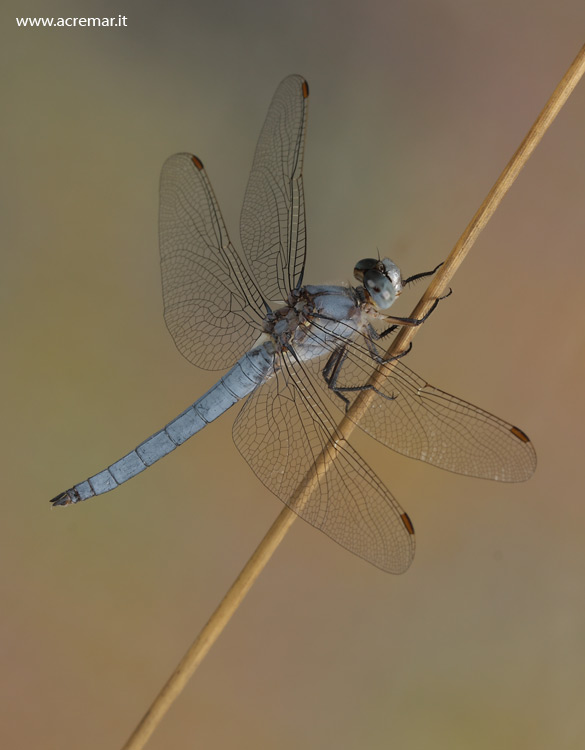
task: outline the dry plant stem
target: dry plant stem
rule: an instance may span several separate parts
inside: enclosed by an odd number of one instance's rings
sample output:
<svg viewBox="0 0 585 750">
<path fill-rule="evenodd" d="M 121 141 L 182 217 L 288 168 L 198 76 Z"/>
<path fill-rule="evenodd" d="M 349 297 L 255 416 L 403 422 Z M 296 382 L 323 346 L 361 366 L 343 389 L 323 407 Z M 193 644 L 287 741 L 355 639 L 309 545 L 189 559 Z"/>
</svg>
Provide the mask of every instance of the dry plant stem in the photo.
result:
<svg viewBox="0 0 585 750">
<path fill-rule="evenodd" d="M 248 562 L 171 676 L 125 745 L 122 750 L 139 750 L 144 747 L 150 736 L 166 712 L 180 693 L 229 620 L 297 517 L 295 513 L 285 506 Z M 420 318 L 428 311 L 434 300 L 445 292 L 454 274 L 518 175 L 520 171 L 564 104 L 585 71 L 585 45 L 558 85 L 534 124 L 465 230 L 445 262 L 435 276 L 410 317 Z M 336 451 L 334 446 L 329 446 L 320 455 L 307 478 L 304 490 L 299 489 L 291 501 L 298 509 L 309 495 L 319 479 L 335 459 Z M 361 413 L 367 409 L 375 392 L 370 389 L 362 391 L 339 426 L 345 438 L 349 437 Z M 418 329 L 403 327 L 386 354 L 390 357 L 406 349 Z M 370 380 L 373 385 L 382 381 L 392 369 L 392 362 L 378 367 Z"/>
</svg>

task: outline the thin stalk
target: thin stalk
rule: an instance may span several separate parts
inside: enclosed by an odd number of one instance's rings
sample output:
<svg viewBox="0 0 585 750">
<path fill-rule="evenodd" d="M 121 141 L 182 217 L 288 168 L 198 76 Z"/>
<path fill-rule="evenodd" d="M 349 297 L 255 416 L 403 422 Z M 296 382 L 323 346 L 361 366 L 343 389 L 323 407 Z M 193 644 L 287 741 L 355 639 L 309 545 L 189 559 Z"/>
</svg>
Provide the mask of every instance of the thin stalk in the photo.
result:
<svg viewBox="0 0 585 750">
<path fill-rule="evenodd" d="M 297 515 L 286 506 L 278 516 L 249 560 L 221 602 L 178 665 L 124 746 L 122 750 L 141 750 L 174 701 L 179 695 L 198 666 L 224 628 L 297 517 Z M 430 308 L 434 300 L 445 292 L 456 271 L 508 191 L 522 168 L 565 103 L 585 71 L 585 45 L 559 83 L 535 122 L 468 225 L 444 263 L 435 275 L 410 317 L 421 318 Z M 315 484 L 336 458 L 336 451 L 330 447 L 318 457 L 307 483 L 291 498 L 291 504 L 299 507 L 310 494 Z M 368 407 L 374 394 L 372 388 L 361 392 L 339 426 L 344 436 L 349 437 L 361 415 Z M 403 327 L 386 353 L 389 358 L 405 350 L 417 332 L 417 327 Z M 383 381 L 392 368 L 390 363 L 377 368 L 369 382 L 374 385 Z"/>
</svg>

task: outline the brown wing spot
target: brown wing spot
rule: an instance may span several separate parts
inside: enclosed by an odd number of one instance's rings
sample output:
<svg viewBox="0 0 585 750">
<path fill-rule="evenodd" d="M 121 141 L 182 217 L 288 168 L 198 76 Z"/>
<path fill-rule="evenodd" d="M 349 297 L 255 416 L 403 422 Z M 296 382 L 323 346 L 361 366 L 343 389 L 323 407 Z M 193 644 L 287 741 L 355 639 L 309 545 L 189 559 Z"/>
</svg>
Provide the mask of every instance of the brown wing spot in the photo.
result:
<svg viewBox="0 0 585 750">
<path fill-rule="evenodd" d="M 308 98 L 309 94 L 309 88 L 308 84 L 306 80 L 303 80 L 302 87 L 303 98 Z"/>
<path fill-rule="evenodd" d="M 198 170 L 203 170 L 204 168 L 203 164 L 199 158 L 193 155 L 191 158 L 192 161 Z"/>
<path fill-rule="evenodd" d="M 402 513 L 400 517 L 405 527 L 409 533 L 409 534 L 414 535 L 414 527 L 409 517 L 406 513 Z"/>
<path fill-rule="evenodd" d="M 529 443 L 530 441 L 529 437 L 521 430 L 518 428 L 514 426 L 510 427 L 510 432 L 516 437 L 525 443 Z"/>
</svg>

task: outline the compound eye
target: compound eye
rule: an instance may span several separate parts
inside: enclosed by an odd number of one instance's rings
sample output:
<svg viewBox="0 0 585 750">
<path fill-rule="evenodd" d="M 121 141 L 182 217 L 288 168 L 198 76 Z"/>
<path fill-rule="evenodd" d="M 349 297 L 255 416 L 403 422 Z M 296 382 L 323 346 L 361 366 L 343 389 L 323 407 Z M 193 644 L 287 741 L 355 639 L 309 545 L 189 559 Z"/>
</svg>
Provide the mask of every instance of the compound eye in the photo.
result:
<svg viewBox="0 0 585 750">
<path fill-rule="evenodd" d="M 383 274 L 376 270 L 369 270 L 363 274 L 363 283 L 371 299 L 375 306 L 381 309 L 385 309 L 391 306 L 395 299 L 396 295 L 394 288 L 388 278 Z"/>
<path fill-rule="evenodd" d="M 368 258 L 360 260 L 355 266 L 354 269 L 354 277 L 362 283 L 364 278 L 364 273 L 373 269 L 379 264 L 379 260 Z"/>
<path fill-rule="evenodd" d="M 364 271 L 372 269 L 376 267 L 379 263 L 379 261 L 375 259 L 367 258 L 368 259 L 363 259 L 358 262 L 355 266 L 355 270 L 360 270 Z"/>
</svg>

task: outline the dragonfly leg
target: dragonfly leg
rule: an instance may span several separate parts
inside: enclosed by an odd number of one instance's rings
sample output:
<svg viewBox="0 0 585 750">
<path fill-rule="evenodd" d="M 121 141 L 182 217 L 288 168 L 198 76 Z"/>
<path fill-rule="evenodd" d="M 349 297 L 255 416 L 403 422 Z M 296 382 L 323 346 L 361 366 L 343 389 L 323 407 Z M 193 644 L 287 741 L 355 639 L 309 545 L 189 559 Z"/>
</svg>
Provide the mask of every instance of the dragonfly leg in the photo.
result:
<svg viewBox="0 0 585 750">
<path fill-rule="evenodd" d="M 398 324 L 394 324 L 380 333 L 376 333 L 376 338 L 380 339 L 385 337 L 391 334 L 400 327 L 399 326 Z"/>
<path fill-rule="evenodd" d="M 389 357 L 384 357 L 380 355 L 377 351 L 370 349 L 372 357 L 378 364 L 387 364 L 399 359 L 407 355 L 411 351 L 412 347 L 412 342 L 409 343 L 408 347 L 404 350 L 396 354 Z"/>
<path fill-rule="evenodd" d="M 339 347 L 331 353 L 331 355 L 323 368 L 322 373 L 324 379 L 328 386 L 344 403 L 345 412 L 349 408 L 350 402 L 348 398 L 344 396 L 336 386 L 336 382 L 338 377 L 341 365 L 346 356 L 345 347 Z"/>
<path fill-rule="evenodd" d="M 413 275 L 402 281 L 404 287 L 405 286 L 422 278 L 428 277 L 434 275 L 439 268 L 444 264 L 441 261 L 432 271 L 423 272 Z"/>
<path fill-rule="evenodd" d="M 347 356 L 346 347 L 339 347 L 330 356 L 322 371 L 324 379 L 328 386 L 344 403 L 346 413 L 351 405 L 350 399 L 343 393 L 354 393 L 368 390 L 372 390 L 387 400 L 394 400 L 396 396 L 384 394 L 372 385 L 368 384 L 352 386 L 339 386 L 337 383 L 344 361 Z M 375 360 L 381 362 L 387 362 L 405 355 L 411 349 L 409 349 L 387 360 L 385 360 L 376 353 Z"/>
<path fill-rule="evenodd" d="M 406 318 L 384 315 L 383 319 L 389 322 L 393 322 L 391 326 L 380 333 L 379 336 L 383 337 L 391 333 L 399 326 L 415 327 L 420 325 L 426 321 L 434 311 L 440 301 L 448 297 L 453 293 L 451 288 L 447 293 L 435 299 L 429 311 L 421 318 Z"/>
<path fill-rule="evenodd" d="M 369 340 L 372 343 L 388 335 L 398 328 L 398 325 L 394 325 L 384 331 L 380 333 L 368 322 L 367 328 L 367 332 Z"/>
</svg>

